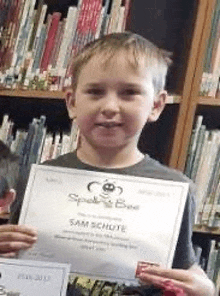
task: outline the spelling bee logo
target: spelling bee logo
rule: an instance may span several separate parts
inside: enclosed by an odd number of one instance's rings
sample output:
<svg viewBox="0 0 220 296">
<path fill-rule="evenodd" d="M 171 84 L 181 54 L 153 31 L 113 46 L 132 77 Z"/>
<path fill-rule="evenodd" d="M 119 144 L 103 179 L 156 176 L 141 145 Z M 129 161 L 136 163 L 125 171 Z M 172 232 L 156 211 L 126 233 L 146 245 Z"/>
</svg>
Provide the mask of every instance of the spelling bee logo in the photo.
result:
<svg viewBox="0 0 220 296">
<path fill-rule="evenodd" d="M 96 204 L 101 204 L 105 206 L 103 207 L 114 208 L 123 208 L 131 210 L 138 210 L 139 206 L 137 205 L 127 204 L 124 198 L 121 197 L 121 196 L 123 192 L 123 188 L 122 187 L 117 185 L 116 182 L 111 180 L 106 179 L 102 182 L 94 181 L 88 183 L 87 188 L 87 192 L 90 194 L 86 196 L 86 197 L 79 194 L 74 193 L 70 193 L 68 196 L 70 201 L 75 202 L 76 202 L 78 207 L 81 203 Z"/>
</svg>

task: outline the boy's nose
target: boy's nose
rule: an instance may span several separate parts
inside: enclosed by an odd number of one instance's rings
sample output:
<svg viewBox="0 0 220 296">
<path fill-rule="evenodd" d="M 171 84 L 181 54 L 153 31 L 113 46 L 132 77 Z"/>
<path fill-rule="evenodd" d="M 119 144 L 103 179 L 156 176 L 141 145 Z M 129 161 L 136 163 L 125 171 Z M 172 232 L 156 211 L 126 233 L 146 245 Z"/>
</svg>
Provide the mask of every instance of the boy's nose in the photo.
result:
<svg viewBox="0 0 220 296">
<path fill-rule="evenodd" d="M 103 103 L 101 107 L 101 111 L 105 116 L 110 117 L 115 114 L 119 112 L 120 110 L 120 106 L 119 101 L 117 97 L 118 96 L 111 95 L 113 96 L 109 95 L 111 96 L 107 96 L 103 102 L 101 103 Z"/>
</svg>

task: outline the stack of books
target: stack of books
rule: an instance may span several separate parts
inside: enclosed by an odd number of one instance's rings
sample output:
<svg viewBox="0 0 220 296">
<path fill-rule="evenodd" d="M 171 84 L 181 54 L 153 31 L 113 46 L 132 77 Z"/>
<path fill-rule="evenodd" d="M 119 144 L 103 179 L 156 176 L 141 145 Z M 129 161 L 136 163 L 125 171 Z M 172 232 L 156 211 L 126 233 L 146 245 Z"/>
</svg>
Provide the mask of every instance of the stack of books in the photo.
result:
<svg viewBox="0 0 220 296">
<path fill-rule="evenodd" d="M 218 96 L 220 89 L 220 0 L 216 0 L 216 6 L 213 13 L 212 19 L 211 30 L 207 46 L 206 54 L 204 60 L 205 61 L 204 66 L 202 78 L 199 95 L 203 96 L 207 96 L 214 97 Z"/>
<path fill-rule="evenodd" d="M 195 182 L 197 187 L 197 211 L 196 224 L 203 224 L 212 227 L 216 227 L 220 226 L 220 156 L 220 130 L 207 130 L 206 126 L 202 124 L 203 120 L 203 116 L 198 114 L 191 137 L 185 169 L 185 174 Z"/>
<path fill-rule="evenodd" d="M 124 31 L 130 4 L 130 0 L 79 0 L 75 6 L 69 6 L 67 15 L 63 15 L 59 12 L 48 13 L 48 5 L 42 0 L 4 0 L 0 2 L 0 11 L 2 11 L 0 22 L 0 39 L 1 43 L 0 56 L 0 88 L 13 89 L 27 89 L 56 91 L 60 90 L 71 85 L 71 68 L 74 55 L 87 43 L 107 33 Z"/>
<path fill-rule="evenodd" d="M 77 125 L 73 121 L 70 133 L 59 132 L 51 134 L 52 133 L 47 132 L 46 121 L 46 117 L 42 115 L 39 119 L 35 118 L 31 122 L 27 131 L 18 129 L 14 134 L 13 129 L 14 123 L 10 120 L 8 115 L 4 115 L 1 127 L 0 128 L 0 138 L 10 149 L 12 153 L 19 155 L 20 159 L 20 164 L 22 168 L 22 171 L 29 172 L 32 164 L 34 163 L 38 164 L 44 161 L 56 158 L 60 155 L 76 150 L 78 139 L 78 130 Z"/>
</svg>

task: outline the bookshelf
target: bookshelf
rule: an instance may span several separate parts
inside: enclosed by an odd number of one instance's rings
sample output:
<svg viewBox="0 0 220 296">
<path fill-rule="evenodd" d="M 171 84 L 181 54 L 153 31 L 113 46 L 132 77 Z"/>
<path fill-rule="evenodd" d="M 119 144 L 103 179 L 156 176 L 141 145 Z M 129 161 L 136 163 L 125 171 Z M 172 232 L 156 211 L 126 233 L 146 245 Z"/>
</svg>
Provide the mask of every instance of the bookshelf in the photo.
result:
<svg viewBox="0 0 220 296">
<path fill-rule="evenodd" d="M 192 1 L 187 0 L 187 6 L 185 1 L 181 0 L 175 1 L 158 1 L 157 5 L 154 0 L 148 1 L 144 5 L 140 1 L 130 0 L 122 0 L 122 5 L 129 7 L 126 25 L 126 29 L 141 34 L 158 45 L 173 52 L 173 58 L 174 62 L 169 73 L 167 88 L 170 94 L 168 101 L 168 105 L 161 120 L 155 126 L 145 127 L 146 132 L 154 137 L 149 147 L 146 147 L 146 142 L 148 136 L 143 133 L 142 138 L 140 142 L 140 146 L 143 152 L 150 154 L 165 164 L 169 163 L 170 154 L 172 150 L 172 139 L 176 124 L 178 110 L 183 98 L 182 89 L 184 80 L 182 78 L 185 74 L 186 64 L 183 60 L 183 56 L 189 56 L 189 43 L 192 37 L 191 26 L 194 22 L 194 18 L 196 13 L 196 2 L 192 3 Z M 33 102 L 33 106 L 35 106 L 35 101 L 39 101 L 39 99 L 48 99 L 52 101 L 62 99 L 66 96 L 62 90 L 51 91 L 47 89 L 43 91 L 39 90 L 25 89 L 21 88 L 27 88 L 27 84 L 25 87 L 19 87 L 19 89 L 4 89 L 0 87 L 0 99 L 4 99 L 10 97 L 21 99 L 27 98 L 29 104 L 30 97 Z M 80 2 L 76 0 L 54 1 L 46 0 L 42 3 L 48 4 L 48 14 L 57 11 L 62 12 L 63 18 L 67 16 L 69 7 Z M 166 115 L 173 117 L 167 121 L 167 125 L 171 124 L 173 128 L 165 139 L 160 139 L 156 132 L 164 124 Z M 147 19 L 151 21 L 146 24 L 148 28 L 143 31 L 143 24 Z M 110 0 L 109 13 L 114 5 L 112 4 L 118 1 Z M 167 30 L 172 30 L 170 35 L 165 30 L 161 30 L 167 23 Z M 36 0 L 35 9 L 42 1 Z M 164 10 L 167 6 L 169 13 Z M 103 1 L 104 4 L 109 1 Z M 187 32 L 187 38 L 184 37 Z M 174 79 L 177 75 L 178 73 L 178 78 Z M 46 14 L 45 19 L 49 16 Z M 1 118 L 4 115 L 0 114 Z M 38 117 L 42 114 L 37 114 Z M 151 16 L 153 12 L 154 17 Z M 45 103 L 47 104 L 49 108 L 49 103 Z"/>
<path fill-rule="evenodd" d="M 208 1 L 200 1 L 199 6 L 195 28 L 194 35 L 193 41 L 197 44 L 198 47 L 196 53 L 193 49 L 196 44 L 192 44 L 192 48 L 190 56 L 190 59 L 194 59 L 195 61 L 193 69 L 188 70 L 191 74 L 190 81 L 191 79 L 191 86 L 188 90 L 182 101 L 180 108 L 180 113 L 177 124 L 176 132 L 174 136 L 173 144 L 174 148 L 171 155 L 169 165 L 178 169 L 184 171 L 185 164 L 187 156 L 187 152 L 189 144 L 192 129 L 195 118 L 197 107 L 200 105 L 206 105 L 219 106 L 220 104 L 219 96 L 214 98 L 215 97 L 203 97 L 199 95 L 200 84 L 203 71 L 203 66 L 207 43 L 211 30 L 211 23 L 213 11 L 215 7 L 216 0 L 210 0 Z"/>
</svg>

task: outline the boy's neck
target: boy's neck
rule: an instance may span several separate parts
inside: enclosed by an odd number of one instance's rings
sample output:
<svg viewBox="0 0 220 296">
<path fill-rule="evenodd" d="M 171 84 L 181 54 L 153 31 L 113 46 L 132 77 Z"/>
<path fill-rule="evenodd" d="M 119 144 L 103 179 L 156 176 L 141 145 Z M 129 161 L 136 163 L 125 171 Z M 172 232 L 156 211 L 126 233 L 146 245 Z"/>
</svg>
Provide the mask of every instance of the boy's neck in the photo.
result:
<svg viewBox="0 0 220 296">
<path fill-rule="evenodd" d="M 95 149 L 87 147 L 87 149 L 83 149 L 80 146 L 78 150 L 77 148 L 77 156 L 81 161 L 90 165 L 93 166 L 101 168 L 122 168 L 126 167 L 131 166 L 141 161 L 144 157 L 144 156 L 137 148 L 130 150 L 132 149 L 127 149 L 127 147 L 123 149 L 114 149 L 116 150 L 104 148 L 97 149 Z"/>
</svg>

